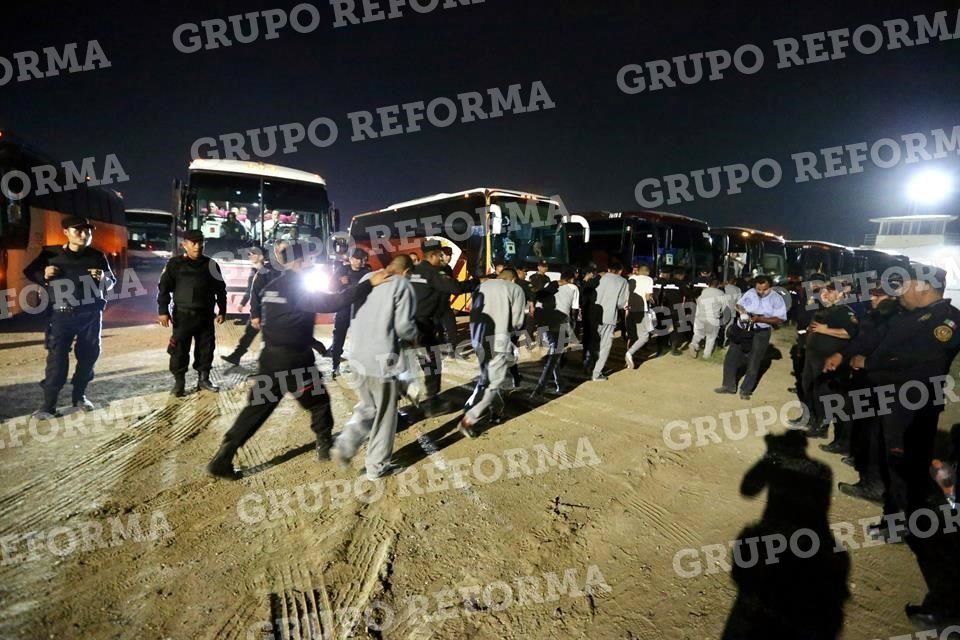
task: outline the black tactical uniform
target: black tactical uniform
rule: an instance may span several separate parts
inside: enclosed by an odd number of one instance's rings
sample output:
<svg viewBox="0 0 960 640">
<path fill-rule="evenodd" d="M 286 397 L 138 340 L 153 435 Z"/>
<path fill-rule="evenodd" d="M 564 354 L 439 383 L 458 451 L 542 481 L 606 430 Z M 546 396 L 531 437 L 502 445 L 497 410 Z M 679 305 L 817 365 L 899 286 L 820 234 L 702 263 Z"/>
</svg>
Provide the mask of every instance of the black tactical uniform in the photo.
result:
<svg viewBox="0 0 960 640">
<path fill-rule="evenodd" d="M 280 275 L 280 271 L 268 262 L 266 260 L 259 269 L 254 269 L 248 280 L 247 290 L 239 305 L 244 306 L 254 300 L 259 300 L 266 285 Z M 244 333 L 241 337 L 235 350 L 230 354 L 221 358 L 233 365 L 239 365 L 242 357 L 246 354 L 260 330 L 254 327 L 249 320 L 245 327 Z M 254 307 L 251 304 L 250 320 L 259 319 L 259 315 L 254 315 L 253 311 Z"/>
<path fill-rule="evenodd" d="M 894 385 L 895 400 L 879 418 L 883 452 L 881 471 L 885 484 L 885 513 L 910 512 L 923 506 L 932 482 L 929 472 L 939 417 L 944 408 L 942 399 L 945 393 L 935 391 L 935 387 L 943 387 L 943 382 L 934 379 L 948 374 L 952 362 L 960 349 L 960 312 L 945 299 L 922 308 L 906 311 L 890 320 L 883 340 L 865 360 L 864 369 L 874 385 Z M 906 403 L 900 401 L 901 388 L 908 383 L 925 387 L 928 401 L 917 408 L 919 392 L 916 388 L 906 394 Z"/>
<path fill-rule="evenodd" d="M 219 390 L 210 380 L 210 372 L 216 347 L 214 305 L 218 306 L 220 315 L 226 315 L 226 286 L 218 264 L 207 256 L 201 255 L 199 259 L 193 260 L 184 255 L 171 258 L 162 272 L 159 283 L 158 312 L 160 316 L 170 315 L 169 306 L 172 298 L 174 308 L 172 318 L 173 330 L 168 347 L 170 358 L 170 370 L 175 378 L 174 395 L 184 395 L 185 373 L 188 371 L 191 340 L 194 344 L 194 369 L 198 371 L 198 389 Z M 201 232 L 188 232 L 184 235 L 187 240 L 203 240 Z"/>
<path fill-rule="evenodd" d="M 845 412 L 851 416 L 850 431 L 850 452 L 854 460 L 854 465 L 861 479 L 856 486 L 840 482 L 840 490 L 847 494 L 874 500 L 882 499 L 883 485 L 880 470 L 880 461 L 882 456 L 879 420 L 875 415 L 878 408 L 875 394 L 871 393 L 857 407 L 853 406 L 852 396 L 854 392 L 872 388 L 875 384 L 866 370 L 854 370 L 851 375 L 849 389 L 851 394 Z M 897 299 L 891 298 L 880 302 L 877 308 L 868 312 L 861 321 L 857 335 L 842 352 L 846 361 L 856 355 L 865 356 L 875 351 L 878 345 L 882 343 L 888 330 L 890 321 L 902 311 Z M 859 400 L 863 394 L 857 394 Z"/>
<path fill-rule="evenodd" d="M 360 299 L 356 304 L 349 305 L 337 311 L 334 322 L 333 341 L 330 351 L 334 372 L 338 374 L 346 338 L 352 319 L 364 300 Z M 355 271 L 350 264 L 339 266 L 335 273 L 336 290 L 341 292 L 357 285 L 362 278 L 372 270 L 365 264 Z M 358 249 L 353 254 L 355 258 L 366 259 L 368 254 Z M 345 276 L 348 280 L 348 284 L 342 284 L 341 280 Z"/>
<path fill-rule="evenodd" d="M 846 394 L 849 375 L 849 369 L 844 365 L 831 372 L 823 372 L 824 363 L 828 357 L 835 353 L 840 352 L 849 344 L 849 340 L 818 333 L 807 333 L 802 383 L 803 393 L 810 415 L 810 429 L 809 434 L 813 437 L 819 437 L 826 433 L 829 424 L 823 403 L 823 397 L 829 394 Z M 811 321 L 826 325 L 829 329 L 845 329 L 851 338 L 856 336 L 858 324 L 855 314 L 846 304 L 836 304 L 819 310 L 814 315 Z"/>
<path fill-rule="evenodd" d="M 424 383 L 426 394 L 425 400 L 434 401 L 440 392 L 441 384 L 441 361 L 436 349 L 438 345 L 438 319 L 443 305 L 449 305 L 449 296 L 470 292 L 474 287 L 475 281 L 471 280 L 460 282 L 450 277 L 440 269 L 423 260 L 412 270 L 410 281 L 413 287 L 417 304 L 415 318 L 418 331 L 418 346 L 426 350 L 426 354 L 421 354 L 421 363 L 425 370 L 425 379 Z M 441 248 L 429 243 L 424 246 L 424 252 Z"/>
<path fill-rule="evenodd" d="M 268 419 L 287 392 L 293 393 L 301 406 L 311 413 L 311 429 L 316 437 L 316 449 L 320 460 L 329 459 L 333 422 L 329 396 L 317 370 L 312 350 L 315 315 L 319 313 L 333 313 L 365 298 L 372 289 L 371 283 L 366 281 L 336 294 L 310 293 L 303 271 L 287 270 L 265 286 L 261 297 L 252 299 L 251 314 L 261 317 L 264 346 L 259 357 L 259 369 L 248 397 L 248 403 L 224 438 L 220 449 L 207 468 L 211 474 L 232 479 L 237 477 L 231 463 L 236 451 L 246 443 Z M 292 259 L 298 260 L 303 258 L 302 246 L 290 246 Z"/>
<path fill-rule="evenodd" d="M 94 378 L 94 367 L 101 351 L 102 313 L 106 306 L 105 293 L 114 287 L 116 280 L 104 253 L 88 246 L 76 251 L 71 250 L 68 245 L 43 247 L 39 256 L 24 269 L 23 273 L 31 281 L 45 288 L 48 299 L 48 322 L 46 332 L 46 348 L 48 352 L 44 379 L 41 383 L 44 397 L 42 408 L 35 413 L 37 417 L 55 416 L 58 396 L 67 379 L 70 352 L 76 339 L 75 351 L 77 362 L 72 380 L 72 405 L 87 410 L 95 408 L 85 397 L 86 386 Z M 93 227 L 87 219 L 70 215 L 61 222 L 63 229 Z M 47 281 L 44 272 L 49 265 L 59 269 L 56 275 Z M 102 274 L 98 281 L 89 270 L 99 270 Z"/>
</svg>

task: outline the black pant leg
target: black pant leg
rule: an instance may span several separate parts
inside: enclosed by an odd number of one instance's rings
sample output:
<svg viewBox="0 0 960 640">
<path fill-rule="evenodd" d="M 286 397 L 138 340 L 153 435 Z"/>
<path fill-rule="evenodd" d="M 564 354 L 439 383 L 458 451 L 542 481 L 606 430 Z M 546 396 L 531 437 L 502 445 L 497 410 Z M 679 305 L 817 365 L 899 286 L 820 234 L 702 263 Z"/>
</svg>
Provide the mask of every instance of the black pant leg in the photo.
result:
<svg viewBox="0 0 960 640">
<path fill-rule="evenodd" d="M 211 371 L 216 345 L 216 336 L 215 331 L 214 316 L 205 314 L 202 314 L 197 317 L 194 333 L 195 346 L 194 367 L 198 372 L 205 373 Z"/>
<path fill-rule="evenodd" d="M 313 364 L 305 368 L 306 372 L 302 380 L 297 380 L 295 376 L 291 375 L 286 387 L 291 389 L 296 388 L 295 396 L 301 407 L 309 411 L 311 415 L 311 429 L 314 433 L 317 440 L 328 443 L 332 443 L 332 431 L 334 423 L 329 395 L 321 380 L 321 375 Z"/>
<path fill-rule="evenodd" d="M 245 328 L 244 332 L 239 341 L 235 352 L 239 355 L 245 354 L 249 349 L 257 335 L 260 333 L 260 330 L 255 328 L 248 322 Z"/>
<path fill-rule="evenodd" d="M 754 333 L 750 352 L 747 359 L 747 370 L 741 386 L 741 393 L 753 393 L 758 385 L 760 371 L 769 343 L 771 335 L 771 330 L 759 331 Z"/>
<path fill-rule="evenodd" d="M 351 322 L 351 308 L 345 308 L 338 311 L 335 316 L 333 336 L 333 342 L 330 351 L 330 355 L 332 359 L 334 369 L 340 366 L 347 333 Z"/>
<path fill-rule="evenodd" d="M 50 317 L 46 335 L 46 344 L 47 354 L 44 379 L 40 383 L 43 390 L 44 397 L 42 409 L 50 413 L 55 411 L 59 393 L 65 384 L 69 369 L 69 357 L 72 345 L 77 333 L 75 325 L 70 314 L 61 314 L 53 313 Z"/>
<path fill-rule="evenodd" d="M 189 367 L 190 348 L 193 337 L 194 325 L 193 314 L 188 314 L 184 312 L 178 312 L 175 308 L 172 318 L 172 334 L 168 346 L 170 357 L 169 367 L 172 374 L 179 377 L 184 376 Z"/>
<path fill-rule="evenodd" d="M 741 344 L 732 341 L 724 357 L 722 387 L 729 389 L 736 389 L 738 385 L 737 374 L 743 358 L 743 352 Z"/>
<path fill-rule="evenodd" d="M 72 382 L 72 391 L 73 401 L 78 401 L 84 396 L 88 384 L 94 377 L 94 367 L 101 353 L 101 341 L 102 313 L 98 311 L 88 312 L 77 313 L 76 324 L 77 333 L 75 351 L 77 362 Z"/>
</svg>

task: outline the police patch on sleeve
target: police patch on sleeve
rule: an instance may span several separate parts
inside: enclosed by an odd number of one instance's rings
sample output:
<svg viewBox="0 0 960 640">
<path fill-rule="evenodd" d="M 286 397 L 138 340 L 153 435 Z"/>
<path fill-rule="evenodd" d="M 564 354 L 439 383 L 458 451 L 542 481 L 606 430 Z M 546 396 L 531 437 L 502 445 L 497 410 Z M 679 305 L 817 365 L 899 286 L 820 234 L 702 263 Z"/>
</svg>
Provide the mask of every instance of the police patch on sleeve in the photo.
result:
<svg viewBox="0 0 960 640">
<path fill-rule="evenodd" d="M 934 329 L 934 337 L 938 340 L 942 342 L 946 342 L 950 341 L 953 336 L 953 330 L 951 327 L 944 325 L 940 325 Z"/>
</svg>

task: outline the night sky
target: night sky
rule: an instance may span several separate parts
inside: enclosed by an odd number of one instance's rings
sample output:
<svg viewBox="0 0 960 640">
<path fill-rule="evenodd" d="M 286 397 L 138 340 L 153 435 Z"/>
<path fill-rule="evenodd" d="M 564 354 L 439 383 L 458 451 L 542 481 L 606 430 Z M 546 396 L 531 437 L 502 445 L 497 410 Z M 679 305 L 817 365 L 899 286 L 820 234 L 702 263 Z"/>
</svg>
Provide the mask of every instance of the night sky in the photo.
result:
<svg viewBox="0 0 960 640">
<path fill-rule="evenodd" d="M 171 36 L 179 24 L 274 8 L 290 10 L 299 2 L 287 1 L 176 2 L 12 3 L 5 8 L 1 56 L 74 42 L 99 41 L 112 67 L 0 86 L 0 125 L 61 161 L 115 153 L 132 180 L 119 185 L 128 206 L 169 208 L 173 178 L 185 178 L 191 144 L 196 138 L 329 116 L 340 125 L 339 140 L 325 150 L 304 142 L 297 153 L 264 160 L 322 174 L 327 179 L 330 196 L 346 217 L 408 198 L 480 186 L 500 186 L 561 195 L 570 211 L 638 209 L 633 190 L 640 179 L 772 157 L 785 168 L 780 185 L 766 191 L 748 182 L 740 193 L 659 208 L 708 220 L 713 225 L 735 224 L 765 228 L 795 238 L 815 238 L 855 245 L 876 228 L 867 218 L 908 212 L 904 183 L 917 169 L 937 167 L 960 177 L 959 156 L 883 170 L 868 162 L 863 173 L 795 185 L 792 153 L 960 125 L 960 38 L 862 55 L 849 47 L 846 59 L 778 70 L 774 39 L 925 14 L 952 7 L 947 23 L 952 32 L 956 24 L 956 3 L 758 3 L 499 0 L 422 15 L 406 9 L 403 18 L 337 28 L 329 2 L 317 2 L 321 26 L 306 35 L 285 27 L 277 39 L 187 54 L 175 50 Z M 542 80 L 557 108 L 488 120 L 353 143 L 347 113 L 522 83 L 524 96 L 536 80 Z M 733 50 L 745 43 L 757 44 L 767 57 L 762 70 L 746 77 L 731 68 L 722 80 L 626 96 L 616 84 L 622 65 L 717 49 Z M 960 213 L 960 195 L 920 212 Z"/>
</svg>

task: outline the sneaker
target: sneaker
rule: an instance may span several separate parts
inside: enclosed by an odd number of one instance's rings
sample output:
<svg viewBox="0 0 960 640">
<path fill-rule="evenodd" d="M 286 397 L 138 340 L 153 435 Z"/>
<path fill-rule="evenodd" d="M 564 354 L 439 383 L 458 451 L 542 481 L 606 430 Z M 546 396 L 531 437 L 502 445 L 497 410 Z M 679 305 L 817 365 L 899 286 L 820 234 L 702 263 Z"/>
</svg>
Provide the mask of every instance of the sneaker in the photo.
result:
<svg viewBox="0 0 960 640">
<path fill-rule="evenodd" d="M 31 418 L 38 420 L 50 420 L 56 418 L 62 417 L 62 415 L 59 411 L 55 410 L 52 413 L 43 409 L 40 409 L 35 411 L 31 414 Z"/>
<path fill-rule="evenodd" d="M 81 410 L 85 412 L 89 412 L 94 411 L 98 407 L 84 395 L 78 400 L 73 401 L 73 407 Z"/>
<path fill-rule="evenodd" d="M 735 394 L 737 393 L 736 389 L 730 389 L 726 387 L 719 387 L 714 390 L 715 393 L 720 394 Z"/>
<path fill-rule="evenodd" d="M 460 420 L 457 427 L 459 432 L 464 436 L 471 439 L 479 437 L 479 433 L 474 429 L 474 425 L 470 423 L 465 414 Z"/>
<path fill-rule="evenodd" d="M 627 352 L 625 355 L 625 359 L 626 367 L 630 370 L 636 369 L 636 366 L 633 357 L 631 353 Z"/>
<path fill-rule="evenodd" d="M 375 481 L 383 479 L 387 477 L 401 473 L 404 469 L 404 467 L 395 464 L 391 462 L 388 462 L 375 473 L 371 474 L 368 470 L 365 477 L 370 481 Z"/>
<path fill-rule="evenodd" d="M 851 467 L 855 468 L 856 464 L 854 456 L 845 456 L 841 458 L 841 463 Z"/>
<path fill-rule="evenodd" d="M 751 393 L 741 392 L 740 395 L 740 399 L 745 400 L 750 400 L 752 395 Z"/>
<path fill-rule="evenodd" d="M 597 376 L 592 378 L 593 381 L 606 381 L 608 380 L 608 376 L 602 373 Z"/>
<path fill-rule="evenodd" d="M 353 455 L 348 455 L 340 448 L 335 443 L 329 450 L 331 459 L 338 464 L 340 468 L 346 469 L 350 467 Z"/>
<path fill-rule="evenodd" d="M 671 355 L 676 356 L 680 356 L 682 355 L 682 351 L 679 349 L 675 349 L 671 350 Z"/>
</svg>

